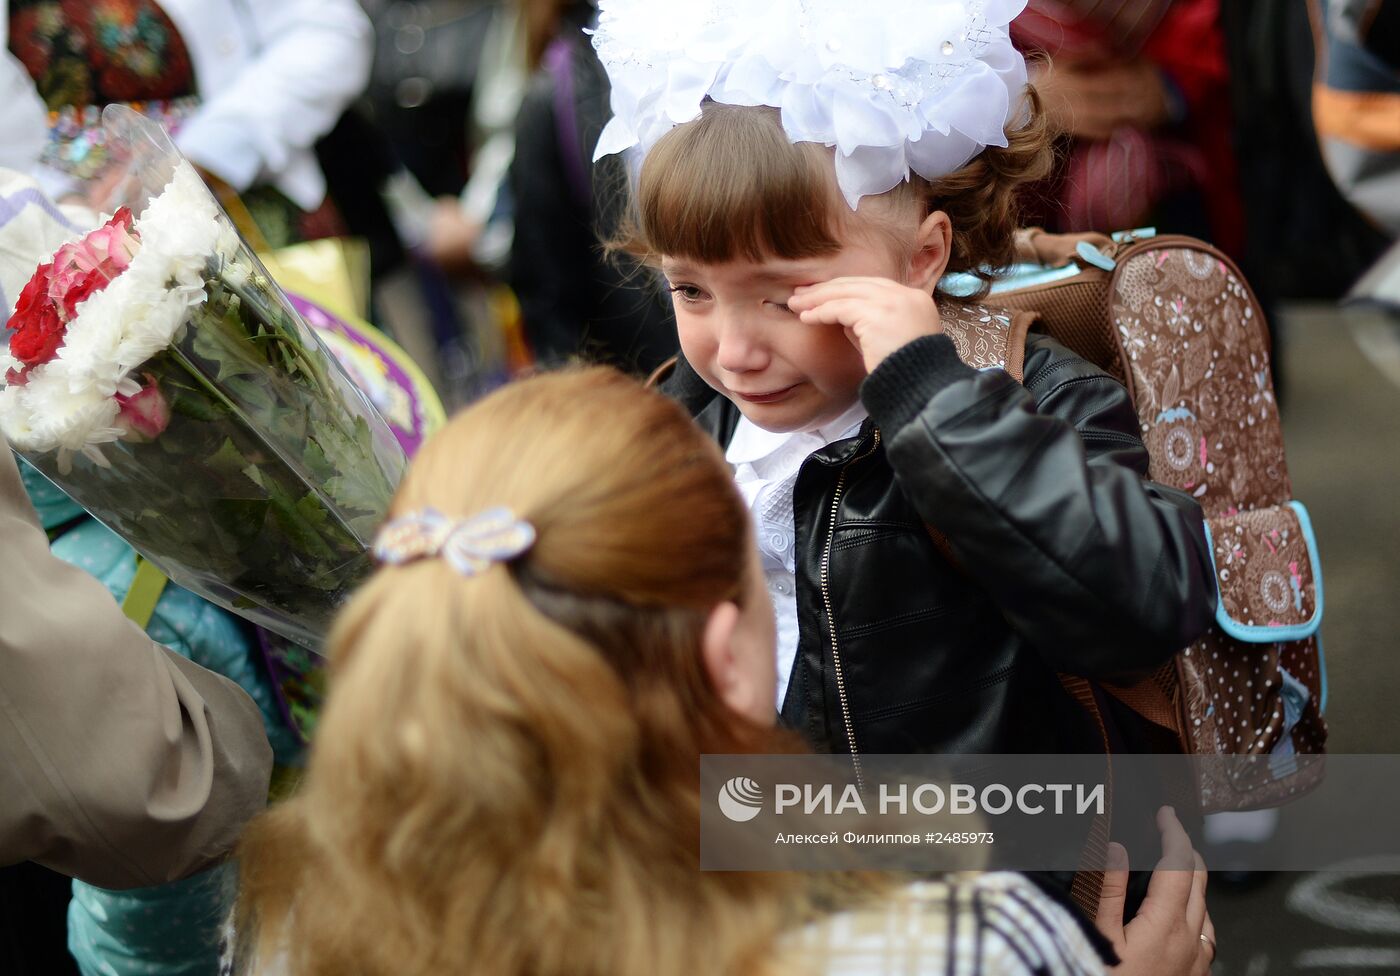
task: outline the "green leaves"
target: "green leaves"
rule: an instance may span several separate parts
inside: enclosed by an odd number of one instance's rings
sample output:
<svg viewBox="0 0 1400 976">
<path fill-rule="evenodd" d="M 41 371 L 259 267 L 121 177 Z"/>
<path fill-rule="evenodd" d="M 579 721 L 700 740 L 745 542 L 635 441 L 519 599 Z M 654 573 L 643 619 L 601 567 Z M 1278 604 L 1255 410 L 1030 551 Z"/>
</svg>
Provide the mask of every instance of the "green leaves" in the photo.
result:
<svg viewBox="0 0 1400 976">
<path fill-rule="evenodd" d="M 324 627 L 347 592 L 373 569 L 366 544 L 386 512 L 395 484 L 368 422 L 329 377 L 322 349 L 307 343 L 300 325 L 288 317 L 266 283 L 251 281 L 234 290 L 216 277 L 208 283 L 209 301 L 192 313 L 188 329 L 146 366 L 172 405 L 172 420 L 161 436 L 149 444 L 124 444 L 96 510 L 139 548 L 158 555 L 164 564 L 196 574 L 193 582 L 241 609 L 259 608 L 294 620 L 303 639 Z"/>
<path fill-rule="evenodd" d="M 321 423 L 313 425 L 312 441 L 315 449 L 307 452 L 308 459 L 314 462 L 321 473 L 332 473 L 323 487 L 335 502 L 354 513 L 349 523 L 356 532 L 365 535 L 372 532 L 391 501 L 393 489 L 380 467 L 374 451 L 371 432 L 364 418 L 356 415 L 352 432 L 346 432 L 340 424 Z"/>
</svg>

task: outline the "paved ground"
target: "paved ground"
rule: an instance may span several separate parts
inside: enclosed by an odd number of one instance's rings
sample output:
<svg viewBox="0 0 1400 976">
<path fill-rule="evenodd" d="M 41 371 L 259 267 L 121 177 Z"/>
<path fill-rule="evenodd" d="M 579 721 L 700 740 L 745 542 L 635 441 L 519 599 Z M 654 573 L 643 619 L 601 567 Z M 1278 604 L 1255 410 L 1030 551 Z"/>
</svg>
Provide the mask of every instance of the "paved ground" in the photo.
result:
<svg viewBox="0 0 1400 976">
<path fill-rule="evenodd" d="M 1400 753 L 1400 722 L 1395 719 L 1400 685 L 1400 500 L 1400 375 L 1387 377 L 1374 363 L 1390 364 L 1400 325 L 1389 335 L 1379 317 L 1343 317 L 1332 310 L 1301 309 L 1285 319 L 1283 346 L 1285 376 L 1284 431 L 1295 494 L 1308 505 L 1317 531 L 1326 587 L 1323 632 L 1331 685 L 1328 712 L 1332 718 L 1331 745 L 1335 752 Z M 1375 359 L 1363 355 L 1356 339 L 1359 334 Z"/>
<path fill-rule="evenodd" d="M 1334 308 L 1292 308 L 1283 323 L 1284 431 L 1295 495 L 1309 507 L 1317 533 L 1325 583 L 1324 642 L 1329 674 L 1330 749 L 1335 753 L 1400 753 L 1400 528 L 1400 325 L 1390 326 L 1373 317 L 1340 315 Z M 1400 864 L 1392 864 L 1388 875 L 1345 872 L 1273 875 L 1248 893 L 1214 887 L 1210 903 L 1221 941 L 1215 976 L 1343 976 L 1400 972 Z M 1400 828 L 1396 810 L 1375 813 Z"/>
</svg>

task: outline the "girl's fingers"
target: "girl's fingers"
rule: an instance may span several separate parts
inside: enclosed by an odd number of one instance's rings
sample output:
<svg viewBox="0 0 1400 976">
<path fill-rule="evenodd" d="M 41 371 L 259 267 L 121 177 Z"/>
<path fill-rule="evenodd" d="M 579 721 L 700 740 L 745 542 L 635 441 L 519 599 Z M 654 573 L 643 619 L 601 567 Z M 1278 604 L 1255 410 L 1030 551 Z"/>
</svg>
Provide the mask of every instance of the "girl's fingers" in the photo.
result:
<svg viewBox="0 0 1400 976">
<path fill-rule="evenodd" d="M 903 287 L 891 279 L 877 276 L 839 276 L 826 281 L 807 285 L 798 286 L 794 290 L 799 293 L 809 292 L 819 289 L 857 285 L 880 287 Z"/>
<path fill-rule="evenodd" d="M 814 325 L 823 324 L 839 324 L 852 328 L 870 314 L 872 306 L 870 301 L 857 298 L 827 300 L 814 307 L 800 310 L 799 317 L 804 324 Z"/>
<path fill-rule="evenodd" d="M 871 290 L 843 285 L 839 286 L 822 285 L 805 292 L 794 292 L 786 304 L 795 310 L 802 310 L 816 307 L 831 301 L 858 298 L 869 298 Z"/>
<path fill-rule="evenodd" d="M 888 279 L 864 277 L 843 277 L 809 286 L 801 286 L 795 289 L 787 304 L 795 308 L 809 308 L 826 301 L 843 298 L 872 297 L 893 288 L 903 287 Z"/>
</svg>

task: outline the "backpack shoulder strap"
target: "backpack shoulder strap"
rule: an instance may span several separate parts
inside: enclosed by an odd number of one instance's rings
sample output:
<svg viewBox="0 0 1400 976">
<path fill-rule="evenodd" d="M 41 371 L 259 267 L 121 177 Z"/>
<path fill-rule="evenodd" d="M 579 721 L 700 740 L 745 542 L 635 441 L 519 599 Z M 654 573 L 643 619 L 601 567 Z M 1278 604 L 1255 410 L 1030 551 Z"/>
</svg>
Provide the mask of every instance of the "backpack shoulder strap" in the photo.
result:
<svg viewBox="0 0 1400 976">
<path fill-rule="evenodd" d="M 952 340 L 960 358 L 970 366 L 979 369 L 998 367 L 1005 369 L 1017 382 L 1022 382 L 1026 338 L 1028 331 L 1039 318 L 1036 312 L 996 309 L 981 305 L 942 303 L 939 308 L 942 331 Z"/>
<path fill-rule="evenodd" d="M 124 614 L 144 630 L 149 624 L 160 598 L 169 582 L 169 578 L 153 564 L 138 554 L 134 557 L 136 561 L 136 571 L 121 607 Z"/>
<path fill-rule="evenodd" d="M 677 371 L 679 360 L 679 355 L 673 355 L 654 369 L 644 381 L 644 386 L 648 389 L 655 389 L 668 380 Z"/>
</svg>

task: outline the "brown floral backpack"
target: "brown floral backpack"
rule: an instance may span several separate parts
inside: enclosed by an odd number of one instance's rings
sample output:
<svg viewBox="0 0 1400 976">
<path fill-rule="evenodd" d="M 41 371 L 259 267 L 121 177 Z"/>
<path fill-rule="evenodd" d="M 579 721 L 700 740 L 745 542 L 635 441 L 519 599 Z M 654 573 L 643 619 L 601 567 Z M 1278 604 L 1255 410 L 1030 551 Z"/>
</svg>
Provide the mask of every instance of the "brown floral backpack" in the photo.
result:
<svg viewBox="0 0 1400 976">
<path fill-rule="evenodd" d="M 1049 334 L 1119 379 L 1131 393 L 1150 455 L 1150 478 L 1195 496 L 1204 511 L 1220 591 L 1216 625 L 1151 677 L 1130 687 L 1101 687 L 1174 736 L 1184 752 L 1194 755 L 1252 757 L 1254 762 L 1202 763 L 1201 802 L 1205 812 L 1272 807 L 1310 789 L 1322 778 L 1322 762 L 1306 758 L 1324 752 L 1326 679 L 1318 634 L 1324 601 L 1316 547 L 1306 509 L 1293 498 L 1271 379 L 1269 337 L 1259 304 L 1232 260 L 1201 241 L 1176 235 L 1094 244 L 1042 234 L 1035 247 L 1043 262 L 1058 250 L 1074 255 L 1070 262 L 994 292 L 988 303 L 1039 316 L 1037 331 Z M 994 349 L 986 363 L 985 325 L 969 318 L 944 325 L 972 365 L 993 365 L 1006 351 Z"/>
</svg>

